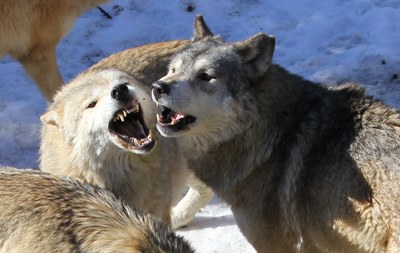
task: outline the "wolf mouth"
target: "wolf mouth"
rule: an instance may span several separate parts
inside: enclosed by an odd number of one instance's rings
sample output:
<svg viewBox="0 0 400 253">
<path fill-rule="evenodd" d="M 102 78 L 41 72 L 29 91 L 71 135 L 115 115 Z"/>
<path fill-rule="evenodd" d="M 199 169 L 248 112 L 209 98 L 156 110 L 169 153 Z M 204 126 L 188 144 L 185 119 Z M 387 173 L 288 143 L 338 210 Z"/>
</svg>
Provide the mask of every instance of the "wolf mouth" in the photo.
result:
<svg viewBox="0 0 400 253">
<path fill-rule="evenodd" d="M 169 108 L 164 106 L 160 106 L 161 110 L 161 111 L 157 116 L 157 124 L 163 127 L 171 128 L 175 130 L 175 131 L 179 131 L 184 129 L 188 127 L 188 126 L 196 121 L 196 119 L 194 116 L 188 115 L 181 113 L 176 112 Z"/>
<path fill-rule="evenodd" d="M 112 119 L 109 123 L 109 130 L 111 134 L 117 137 L 119 144 L 128 149 L 133 149 L 133 150 L 149 152 L 153 148 L 155 144 L 155 140 L 152 132 L 146 125 L 143 118 L 143 113 L 139 103 L 136 101 L 132 101 L 121 109 L 117 111 L 114 115 Z"/>
</svg>

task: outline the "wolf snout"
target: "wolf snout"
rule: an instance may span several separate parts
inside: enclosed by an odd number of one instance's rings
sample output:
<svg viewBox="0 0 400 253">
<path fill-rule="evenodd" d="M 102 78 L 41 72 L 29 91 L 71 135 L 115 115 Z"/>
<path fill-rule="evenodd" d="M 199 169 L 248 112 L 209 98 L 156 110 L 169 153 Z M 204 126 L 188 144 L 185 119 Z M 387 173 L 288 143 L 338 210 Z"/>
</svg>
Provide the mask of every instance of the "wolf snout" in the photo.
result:
<svg viewBox="0 0 400 253">
<path fill-rule="evenodd" d="M 155 101 L 159 99 L 161 95 L 168 95 L 170 91 L 170 88 L 168 84 L 161 81 L 158 81 L 152 84 L 152 99 Z"/>
<path fill-rule="evenodd" d="M 122 84 L 120 84 L 115 86 L 111 91 L 111 97 L 116 100 L 122 102 L 128 102 L 131 98 L 128 87 L 126 83 Z"/>
</svg>

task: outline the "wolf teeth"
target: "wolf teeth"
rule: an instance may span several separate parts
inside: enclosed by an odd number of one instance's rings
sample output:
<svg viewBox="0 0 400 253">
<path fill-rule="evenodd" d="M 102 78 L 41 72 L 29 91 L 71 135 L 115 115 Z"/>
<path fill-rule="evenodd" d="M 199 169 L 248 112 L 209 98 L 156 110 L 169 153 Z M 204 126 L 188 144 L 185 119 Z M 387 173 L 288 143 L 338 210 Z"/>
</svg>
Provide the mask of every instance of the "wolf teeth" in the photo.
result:
<svg viewBox="0 0 400 253">
<path fill-rule="evenodd" d="M 113 119 L 114 123 L 115 122 L 118 120 L 122 121 L 123 123 L 128 114 L 133 113 L 138 113 L 140 108 L 139 109 L 139 105 L 140 104 L 136 103 L 133 108 L 128 109 L 124 110 L 123 110 L 116 115 Z"/>
<path fill-rule="evenodd" d="M 135 138 L 134 137 L 134 141 L 135 145 L 140 146 L 141 145 L 141 141 Z"/>
<path fill-rule="evenodd" d="M 172 120 L 170 124 L 173 125 L 175 125 L 178 121 L 179 120 L 173 119 Z"/>
<path fill-rule="evenodd" d="M 113 119 L 113 122 L 117 122 L 115 121 L 119 120 L 123 122 L 124 122 L 125 118 L 125 116 L 128 114 L 124 112 L 122 112 L 118 113 Z"/>
<path fill-rule="evenodd" d="M 134 112 L 134 113 L 138 113 L 139 111 L 139 105 L 136 103 L 133 108 L 128 109 L 125 111 L 123 112 L 126 112 L 128 114 Z"/>
<path fill-rule="evenodd" d="M 150 128 L 148 136 L 145 138 L 148 140 L 152 140 L 154 135 L 153 136 L 153 132 L 151 130 Z"/>
<path fill-rule="evenodd" d="M 131 138 L 132 142 L 133 141 L 136 146 L 143 146 L 145 144 L 149 143 L 153 140 L 154 136 L 153 132 L 150 129 L 149 132 L 148 136 L 142 139 Z"/>
<path fill-rule="evenodd" d="M 139 109 L 139 105 L 137 102 L 134 107 L 133 109 L 132 107 L 132 111 L 136 113 L 138 113 L 140 108 Z"/>
</svg>

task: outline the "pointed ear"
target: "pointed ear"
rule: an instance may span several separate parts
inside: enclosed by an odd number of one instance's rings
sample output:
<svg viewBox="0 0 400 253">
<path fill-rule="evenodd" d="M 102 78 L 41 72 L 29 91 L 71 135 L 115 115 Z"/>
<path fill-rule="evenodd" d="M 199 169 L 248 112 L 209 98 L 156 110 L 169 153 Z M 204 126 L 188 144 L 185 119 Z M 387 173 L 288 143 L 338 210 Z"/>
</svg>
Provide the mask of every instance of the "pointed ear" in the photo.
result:
<svg viewBox="0 0 400 253">
<path fill-rule="evenodd" d="M 205 22 L 202 15 L 197 15 L 195 19 L 194 26 L 194 30 L 193 41 L 195 42 L 200 40 L 206 37 L 210 37 L 214 36 L 213 34 L 208 27 Z"/>
<path fill-rule="evenodd" d="M 235 45 L 245 67 L 245 70 L 250 78 L 254 81 L 258 81 L 266 72 L 272 63 L 272 59 L 275 47 L 275 37 L 267 35 L 263 33 L 259 33 L 243 41 L 235 44 Z"/>
<path fill-rule="evenodd" d="M 51 111 L 48 111 L 44 114 L 40 116 L 40 119 L 43 123 L 52 125 L 57 126 L 58 126 L 59 116 L 58 118 L 58 113 L 57 113 L 53 110 L 49 110 Z"/>
</svg>

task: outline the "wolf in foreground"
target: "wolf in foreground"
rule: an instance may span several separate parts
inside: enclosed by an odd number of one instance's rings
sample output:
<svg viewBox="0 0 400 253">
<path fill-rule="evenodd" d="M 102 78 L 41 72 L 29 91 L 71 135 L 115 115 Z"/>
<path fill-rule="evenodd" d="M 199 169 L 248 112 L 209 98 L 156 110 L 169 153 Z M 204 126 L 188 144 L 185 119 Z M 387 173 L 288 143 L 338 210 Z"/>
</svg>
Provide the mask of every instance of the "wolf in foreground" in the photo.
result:
<svg viewBox="0 0 400 253">
<path fill-rule="evenodd" d="M 54 122 L 43 116 L 41 154 L 41 161 L 40 165 L 43 170 L 62 175 L 71 175 L 96 184 L 105 185 L 98 180 L 106 180 L 111 181 L 107 187 L 112 190 L 120 179 L 113 176 L 109 178 L 103 171 L 119 172 L 123 177 L 125 170 L 131 171 L 136 166 L 145 171 L 150 168 L 145 164 L 152 159 L 158 160 L 166 171 L 168 164 L 161 164 L 165 159 L 172 161 L 172 170 L 176 169 L 172 176 L 174 187 L 172 203 L 176 203 L 181 194 L 175 194 L 183 184 L 187 184 L 190 189 L 172 210 L 171 224 L 174 229 L 189 224 L 200 208 L 205 206 L 213 196 L 212 191 L 201 182 L 195 178 L 189 170 L 178 168 L 185 166 L 180 157 L 176 158 L 174 151 L 186 150 L 175 145 L 181 146 L 180 140 L 159 140 L 159 147 L 147 158 L 135 154 L 128 150 L 119 149 L 115 147 L 119 157 L 123 154 L 125 158 L 134 157 L 138 160 L 143 162 L 135 165 L 125 164 L 117 167 L 109 165 L 116 161 L 116 157 L 110 160 L 108 165 L 101 165 L 96 169 L 84 161 L 90 158 L 95 160 L 99 157 L 113 157 L 111 153 L 102 156 L 93 153 L 89 156 L 83 152 L 85 149 L 66 140 L 64 135 L 70 127 L 62 127 L 62 123 L 55 127 Z M 168 62 L 173 54 L 189 43 L 188 39 L 154 43 L 128 49 L 105 58 L 86 71 L 85 76 L 90 76 L 109 69 L 119 70 L 133 76 L 143 89 L 150 95 L 150 85 L 167 73 Z M 58 104 L 63 104 L 70 99 L 75 109 L 68 110 L 72 113 L 79 107 L 73 93 L 69 92 L 71 98 L 58 96 L 60 98 Z M 141 104 L 141 109 L 146 112 L 156 109 L 154 104 L 148 99 Z M 107 143 L 114 147 L 108 140 L 103 143 L 93 143 L 84 135 L 80 141 L 87 140 L 86 146 L 91 146 L 93 150 L 100 145 Z M 154 133 L 158 133 L 155 129 L 155 119 L 154 112 L 146 123 L 149 129 L 154 128 Z M 130 183 L 125 183 L 130 187 L 121 186 L 128 191 L 124 196 L 130 196 L 128 189 L 138 187 L 134 185 L 137 180 L 141 180 L 140 174 L 138 179 Z M 89 87 L 82 83 L 83 90 L 90 93 L 91 85 L 98 86 L 92 82 Z M 82 137 L 73 131 L 69 133 L 77 140 Z M 128 200 L 128 204 L 138 204 L 142 206 L 141 202 L 132 201 Z M 103 131 L 107 132 L 107 126 L 104 122 Z M 52 115 L 59 114 L 49 107 L 49 112 L 56 112 Z M 145 182 L 142 186 L 148 189 L 151 185 L 145 186 Z M 74 149 L 74 157 L 69 156 Z M 77 94 L 86 92 L 77 90 Z M 151 184 L 156 184 L 160 180 L 156 180 Z M 166 193 L 164 197 L 168 197 L 170 193 Z M 170 146 L 172 151 L 167 151 Z M 89 177 L 85 174 L 92 173 Z M 166 141 L 170 144 L 162 144 Z M 129 180 L 124 177 L 124 181 Z M 73 82 L 82 82 L 82 80 Z M 89 179 L 95 177 L 98 179 Z M 157 200 L 148 200 L 152 202 Z"/>
<path fill-rule="evenodd" d="M 184 184 L 185 178 L 186 163 L 175 141 L 170 141 L 164 138 L 157 138 L 155 128 L 155 117 L 156 109 L 154 104 L 151 100 L 149 89 L 139 83 L 132 77 L 123 72 L 111 69 L 101 71 L 87 72 L 79 76 L 63 87 L 57 95 L 45 114 L 41 116 L 42 124 L 40 166 L 41 170 L 53 174 L 74 177 L 86 182 L 109 190 L 133 207 L 150 213 L 170 223 L 170 211 L 174 194 L 174 189 L 178 190 Z"/>
<path fill-rule="evenodd" d="M 195 30 L 194 42 L 177 53 L 170 62 L 168 74 L 153 84 L 152 98 L 160 108 L 157 127 L 162 136 L 186 138 L 190 142 L 198 143 L 194 149 L 204 151 L 189 160 L 189 168 L 217 194 L 231 205 L 236 221 L 242 232 L 258 252 L 400 252 L 400 112 L 366 95 L 364 89 L 352 83 L 333 87 L 316 84 L 290 73 L 281 67 L 272 63 L 275 41 L 273 37 L 261 33 L 238 43 L 224 43 L 219 37 L 214 36 L 204 22 L 199 22 Z"/>
<path fill-rule="evenodd" d="M 143 214 L 118 200 L 108 191 L 79 182 L 71 178 L 62 178 L 32 170 L 20 170 L 7 167 L 0 167 L 0 252 L 8 253 L 77 252 L 94 253 L 141 252 L 164 253 L 190 253 L 194 252 L 186 241 L 172 232 L 167 225 L 149 214 Z"/>
<path fill-rule="evenodd" d="M 84 12 L 109 0 L 25 0 L 21 1 L 11 0 L 0 0 L 0 57 L 6 54 L 9 54 L 23 65 L 26 72 L 32 77 L 40 91 L 47 100 L 51 102 L 55 92 L 61 88 L 63 81 L 58 68 L 56 57 L 56 47 L 59 42 L 71 29 L 76 19 Z"/>
</svg>

